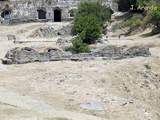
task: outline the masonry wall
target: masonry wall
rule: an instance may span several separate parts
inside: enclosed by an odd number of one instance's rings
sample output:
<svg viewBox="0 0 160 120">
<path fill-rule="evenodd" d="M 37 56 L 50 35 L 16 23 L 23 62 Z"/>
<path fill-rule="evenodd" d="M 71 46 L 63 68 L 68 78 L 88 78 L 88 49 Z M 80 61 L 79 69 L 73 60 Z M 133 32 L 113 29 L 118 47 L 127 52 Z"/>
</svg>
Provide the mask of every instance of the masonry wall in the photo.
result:
<svg viewBox="0 0 160 120">
<path fill-rule="evenodd" d="M 19 1 L 17 0 L 12 0 L 8 2 L 2 2 L 1 0 L 0 7 L 0 14 L 2 13 L 4 8 L 5 4 L 7 4 L 9 5 L 11 10 L 12 10 L 11 19 L 17 21 L 27 21 L 32 20 L 39 21 L 38 17 L 38 13 L 37 10 L 40 9 L 45 9 L 46 13 L 46 20 L 54 21 L 54 10 L 58 8 L 58 9 L 62 10 L 61 11 L 62 20 L 67 20 L 71 17 L 70 16 L 69 10 L 78 6 L 76 5 L 80 3 L 80 1 L 85 1 L 83 0 L 34 0 L 30 1 L 24 0 Z M 114 5 L 113 4 L 112 0 L 108 0 L 104 3 L 108 6 L 109 6 L 111 5 L 112 9 Z M 96 0 L 92 0 L 90 1 L 94 1 Z"/>
<path fill-rule="evenodd" d="M 12 10 L 12 15 L 11 13 L 12 19 L 36 19 L 37 17 L 37 11 L 34 5 L 33 4 L 29 4 L 29 5 L 25 3 L 26 4 L 22 3 L 20 3 L 16 5 Z"/>
</svg>

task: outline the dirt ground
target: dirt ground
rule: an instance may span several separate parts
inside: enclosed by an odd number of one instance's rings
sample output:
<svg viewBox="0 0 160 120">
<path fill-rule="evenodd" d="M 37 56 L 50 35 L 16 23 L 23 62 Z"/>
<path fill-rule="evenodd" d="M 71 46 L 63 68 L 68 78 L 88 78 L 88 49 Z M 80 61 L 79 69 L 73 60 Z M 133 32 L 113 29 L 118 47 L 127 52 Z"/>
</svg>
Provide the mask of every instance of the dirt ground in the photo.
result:
<svg viewBox="0 0 160 120">
<path fill-rule="evenodd" d="M 160 120 L 160 52 L 159 54 L 160 46 L 160 36 L 156 36 L 144 38 L 139 35 L 125 37 L 120 39 L 110 36 L 108 43 L 109 44 L 121 46 L 122 45 L 131 45 L 149 46 L 152 56 L 150 57 L 139 57 L 130 59 L 116 60 L 99 60 L 75 62 L 71 61 L 48 62 L 40 63 L 33 63 L 17 65 L 4 65 L 0 64 L 0 119 L 7 120 Z M 6 36 L 9 34 L 15 35 L 19 39 L 34 41 L 35 39 L 29 38 L 26 37 L 39 27 L 48 24 L 54 26 L 56 30 L 70 23 L 65 23 L 29 23 L 17 25 L 7 26 L 0 25 L 0 58 L 3 58 L 7 51 L 8 50 L 15 47 L 31 46 L 36 48 L 57 47 L 55 42 L 58 38 L 51 38 L 52 42 L 35 42 L 18 44 L 14 44 L 12 40 L 8 41 Z M 91 110 L 82 108 L 80 104 L 86 104 L 92 102 L 101 103 L 101 110 L 97 110 L 97 108 Z M 47 39 L 38 38 L 37 40 L 45 40 Z"/>
</svg>

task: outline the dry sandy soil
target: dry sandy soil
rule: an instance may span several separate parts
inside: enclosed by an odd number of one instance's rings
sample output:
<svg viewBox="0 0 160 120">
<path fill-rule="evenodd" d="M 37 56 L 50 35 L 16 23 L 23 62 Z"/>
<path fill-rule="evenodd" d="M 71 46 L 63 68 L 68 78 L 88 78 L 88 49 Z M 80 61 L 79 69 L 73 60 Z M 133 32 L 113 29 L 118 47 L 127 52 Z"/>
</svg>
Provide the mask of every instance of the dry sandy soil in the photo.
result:
<svg viewBox="0 0 160 120">
<path fill-rule="evenodd" d="M 116 60 L 110 60 L 106 61 L 100 60 L 76 62 L 70 61 L 49 62 L 41 63 L 33 63 L 18 65 L 10 65 L 8 66 L 0 64 L 0 119 L 7 120 L 160 120 L 160 52 L 159 54 L 160 46 L 159 36 L 155 36 L 146 38 L 143 38 L 138 35 L 128 37 L 119 39 L 111 36 L 109 38 L 108 44 L 119 45 L 117 46 L 126 45 L 134 45 L 149 46 L 152 56 L 147 58 L 143 57 L 139 57 L 130 59 Z M 47 24 L 51 25 L 58 29 L 70 23 L 29 23 L 10 26 L 4 26 L 0 25 L 0 58 L 3 58 L 8 49 L 19 46 L 46 47 L 57 47 L 54 41 L 50 43 L 44 42 L 35 42 L 19 44 L 14 44 L 13 41 L 8 41 L 6 36 L 9 34 L 14 34 L 20 39 L 28 40 L 27 37 L 30 34 L 36 29 Z M 90 103 L 94 103 L 94 108 L 95 109 L 84 109 L 81 105 L 86 105 L 93 107 Z M 56 41 L 57 37 L 50 40 Z M 99 103 L 98 108 L 95 104 Z M 29 40 L 34 40 L 30 38 Z"/>
</svg>

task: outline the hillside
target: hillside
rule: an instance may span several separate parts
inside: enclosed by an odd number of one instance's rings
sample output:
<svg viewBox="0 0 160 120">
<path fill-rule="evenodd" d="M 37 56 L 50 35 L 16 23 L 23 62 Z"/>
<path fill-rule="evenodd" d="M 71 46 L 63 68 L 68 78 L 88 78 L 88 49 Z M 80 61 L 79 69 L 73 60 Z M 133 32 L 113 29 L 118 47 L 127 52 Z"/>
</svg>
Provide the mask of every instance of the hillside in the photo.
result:
<svg viewBox="0 0 160 120">
<path fill-rule="evenodd" d="M 37 12 L 37 8 L 33 9 L 34 13 L 34 21 L 28 21 L 28 16 L 22 21 L 21 19 L 14 21 L 2 22 L 0 25 L 0 107 L 0 120 L 87 120 L 160 120 L 160 40 L 160 35 L 158 31 L 159 26 L 158 15 L 159 11 L 145 11 L 138 11 L 116 12 L 99 3 L 83 3 L 78 6 L 78 10 L 74 13 L 73 19 L 65 20 L 60 18 L 66 15 L 64 11 L 70 9 L 65 7 L 61 8 L 52 9 L 53 6 L 38 9 L 41 12 Z M 53 14 L 58 13 L 58 14 L 48 17 L 48 15 L 51 9 Z M 152 34 L 156 29 L 156 33 Z M 29 12 L 27 7 L 26 12 Z M 4 19 L 9 20 L 4 17 Z M 140 1 L 144 2 L 145 0 Z"/>
</svg>

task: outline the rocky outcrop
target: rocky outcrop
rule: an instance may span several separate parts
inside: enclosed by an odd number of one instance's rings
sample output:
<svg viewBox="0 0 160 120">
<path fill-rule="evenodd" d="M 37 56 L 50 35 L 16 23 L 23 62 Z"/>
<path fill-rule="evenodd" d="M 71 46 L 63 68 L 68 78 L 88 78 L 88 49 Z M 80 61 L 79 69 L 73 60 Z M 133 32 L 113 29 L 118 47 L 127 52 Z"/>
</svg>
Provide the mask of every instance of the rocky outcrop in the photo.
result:
<svg viewBox="0 0 160 120">
<path fill-rule="evenodd" d="M 60 49 L 61 48 L 63 50 L 65 50 L 69 48 L 72 44 L 71 40 L 73 39 L 69 38 L 62 37 L 60 38 L 56 41 L 56 45 L 58 45 Z"/>
<path fill-rule="evenodd" d="M 146 57 L 151 55 L 150 51 L 149 53 L 149 48 L 143 47 L 133 46 L 135 47 L 129 47 L 125 46 L 121 47 L 112 46 L 108 46 L 106 47 L 105 47 L 101 49 L 94 52 L 93 51 L 94 56 L 101 57 L 109 58 L 114 59 L 118 59 L 131 58 L 135 57 L 140 56 Z"/>
<path fill-rule="evenodd" d="M 70 25 L 64 26 L 60 29 L 56 30 L 52 27 L 54 26 L 46 25 L 44 26 L 42 26 L 34 31 L 32 31 L 34 32 L 27 37 L 34 38 L 51 38 L 61 36 L 61 37 L 66 36 L 64 37 L 68 36 L 71 36 L 72 35 L 72 31 L 73 25 Z"/>
<path fill-rule="evenodd" d="M 108 46 L 107 47 L 100 49 L 94 51 L 90 53 L 72 54 L 72 53 L 60 50 L 59 49 L 49 48 L 45 51 L 43 53 L 39 53 L 39 52 L 32 48 L 27 47 L 23 48 L 15 48 L 11 50 L 9 50 L 5 56 L 6 57 L 2 60 L 3 64 L 21 64 L 35 62 L 41 62 L 52 61 L 71 60 L 76 61 L 89 60 L 93 60 L 97 58 L 101 58 L 105 60 L 114 59 L 120 59 L 131 58 L 139 56 L 147 57 L 151 55 L 148 48 L 142 47 L 135 47 L 127 48 L 126 46 L 122 47 Z"/>
<path fill-rule="evenodd" d="M 27 37 L 35 38 L 39 37 L 40 38 L 51 38 L 56 36 L 56 33 L 53 27 L 51 26 L 44 26 L 42 27 L 41 27 L 36 30 L 30 35 Z"/>
<path fill-rule="evenodd" d="M 73 25 L 71 24 L 72 25 L 68 25 L 61 28 L 61 29 L 56 31 L 57 35 L 61 36 L 72 35 L 73 31 Z"/>
<path fill-rule="evenodd" d="M 44 53 L 39 53 L 39 52 L 31 48 L 27 47 L 23 48 L 15 48 L 7 52 L 7 53 L 4 60 L 2 60 L 4 64 L 21 64 L 25 63 L 38 62 L 43 62 L 47 61 L 60 60 L 64 58 L 66 58 L 71 55 L 67 52 L 64 52 L 60 50 L 56 49 L 54 49 L 50 48 L 43 52 Z"/>
</svg>

